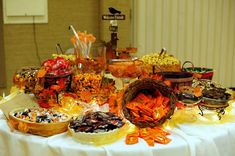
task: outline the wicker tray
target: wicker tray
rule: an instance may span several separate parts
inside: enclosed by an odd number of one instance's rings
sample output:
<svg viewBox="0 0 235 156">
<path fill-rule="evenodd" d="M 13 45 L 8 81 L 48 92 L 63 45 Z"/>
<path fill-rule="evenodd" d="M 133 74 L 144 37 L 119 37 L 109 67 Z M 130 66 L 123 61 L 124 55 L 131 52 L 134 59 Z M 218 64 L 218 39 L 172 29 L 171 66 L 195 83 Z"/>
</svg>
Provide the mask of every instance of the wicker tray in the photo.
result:
<svg viewBox="0 0 235 156">
<path fill-rule="evenodd" d="M 162 81 L 145 78 L 147 79 L 140 80 L 134 81 L 136 82 L 131 83 L 125 91 L 123 97 L 122 105 L 123 109 L 123 113 L 126 119 L 127 119 L 132 123 L 139 127 L 154 127 L 158 125 L 161 125 L 168 119 L 173 115 L 175 107 L 176 98 L 173 92 L 174 91 L 162 82 Z M 139 122 L 134 121 L 132 115 L 131 117 L 129 109 L 126 108 L 127 103 L 131 101 L 133 99 L 143 90 L 148 90 L 154 92 L 154 91 L 159 90 L 162 94 L 162 95 L 167 97 L 170 98 L 170 103 L 169 101 L 170 107 L 170 111 L 164 116 L 158 120 L 152 121 L 154 122 L 144 121 L 137 121 Z"/>
</svg>

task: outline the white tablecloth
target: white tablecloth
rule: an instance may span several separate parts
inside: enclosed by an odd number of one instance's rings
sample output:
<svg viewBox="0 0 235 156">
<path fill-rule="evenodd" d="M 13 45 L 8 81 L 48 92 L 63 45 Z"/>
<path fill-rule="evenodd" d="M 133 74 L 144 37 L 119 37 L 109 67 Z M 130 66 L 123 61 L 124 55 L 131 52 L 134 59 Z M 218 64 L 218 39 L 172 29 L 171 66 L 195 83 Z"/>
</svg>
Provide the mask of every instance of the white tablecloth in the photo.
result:
<svg viewBox="0 0 235 156">
<path fill-rule="evenodd" d="M 170 137 L 173 141 L 166 145 L 157 144 L 153 147 L 149 147 L 144 140 L 140 139 L 138 144 L 132 145 L 126 145 L 124 138 L 110 145 L 98 147 L 79 143 L 74 140 L 66 133 L 59 134 L 48 138 L 26 134 L 17 131 L 11 132 L 1 111 L 0 112 L 0 156 L 69 156 L 118 156 L 122 155 L 145 156 L 215 156 L 235 156 L 235 122 L 217 125 L 207 125 L 181 124 L 172 129 Z"/>
</svg>

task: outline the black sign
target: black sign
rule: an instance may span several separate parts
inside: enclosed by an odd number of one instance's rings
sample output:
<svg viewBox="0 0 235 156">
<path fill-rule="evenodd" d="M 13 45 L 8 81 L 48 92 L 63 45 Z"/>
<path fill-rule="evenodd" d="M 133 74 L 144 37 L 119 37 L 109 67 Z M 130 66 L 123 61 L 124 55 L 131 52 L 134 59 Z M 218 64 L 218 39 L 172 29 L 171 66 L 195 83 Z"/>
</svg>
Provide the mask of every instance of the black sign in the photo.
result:
<svg viewBox="0 0 235 156">
<path fill-rule="evenodd" d="M 121 15 L 112 15 L 108 14 L 106 15 L 102 15 L 102 20 L 125 20 L 125 15 L 119 14 Z"/>
</svg>

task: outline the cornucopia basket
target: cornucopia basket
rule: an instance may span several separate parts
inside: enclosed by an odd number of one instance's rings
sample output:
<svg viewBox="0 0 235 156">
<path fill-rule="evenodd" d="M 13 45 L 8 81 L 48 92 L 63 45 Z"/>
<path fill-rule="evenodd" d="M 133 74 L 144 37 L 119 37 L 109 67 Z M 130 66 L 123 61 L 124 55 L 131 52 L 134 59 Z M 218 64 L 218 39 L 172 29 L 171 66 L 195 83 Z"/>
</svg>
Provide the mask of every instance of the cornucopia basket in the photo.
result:
<svg viewBox="0 0 235 156">
<path fill-rule="evenodd" d="M 149 78 L 146 78 L 142 80 L 133 81 L 135 82 L 131 83 L 125 91 L 123 97 L 122 105 L 123 109 L 123 113 L 126 119 L 127 119 L 132 123 L 139 127 L 153 127 L 161 125 L 168 119 L 173 115 L 175 107 L 176 98 L 173 92 L 173 89 L 169 87 L 163 82 L 158 80 L 154 80 Z M 131 110 L 126 107 L 128 103 L 134 99 L 139 93 L 144 92 L 142 91 L 146 92 L 146 91 L 151 94 L 154 94 L 154 92 L 158 91 L 165 97 L 169 98 L 169 104 L 168 102 L 169 111 L 166 112 L 165 115 L 158 119 L 152 121 L 148 121 L 140 120 L 138 121 L 133 118 L 133 114 L 132 116 L 130 111 Z"/>
</svg>

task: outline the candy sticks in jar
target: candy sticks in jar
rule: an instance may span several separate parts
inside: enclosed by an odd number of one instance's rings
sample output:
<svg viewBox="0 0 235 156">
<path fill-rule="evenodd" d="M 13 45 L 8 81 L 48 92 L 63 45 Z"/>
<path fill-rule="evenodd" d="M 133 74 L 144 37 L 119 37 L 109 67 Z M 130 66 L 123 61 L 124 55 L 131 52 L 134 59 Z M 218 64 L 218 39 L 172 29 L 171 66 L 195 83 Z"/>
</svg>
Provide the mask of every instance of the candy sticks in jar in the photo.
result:
<svg viewBox="0 0 235 156">
<path fill-rule="evenodd" d="M 88 34 L 86 31 L 82 32 L 79 31 L 78 34 L 75 30 L 71 24 L 69 28 L 73 31 L 74 35 L 71 39 L 72 42 L 75 48 L 79 48 L 80 51 L 83 57 L 88 58 L 89 58 L 90 51 L 92 44 L 93 43 L 97 40 L 96 39 L 92 34 Z"/>
</svg>

